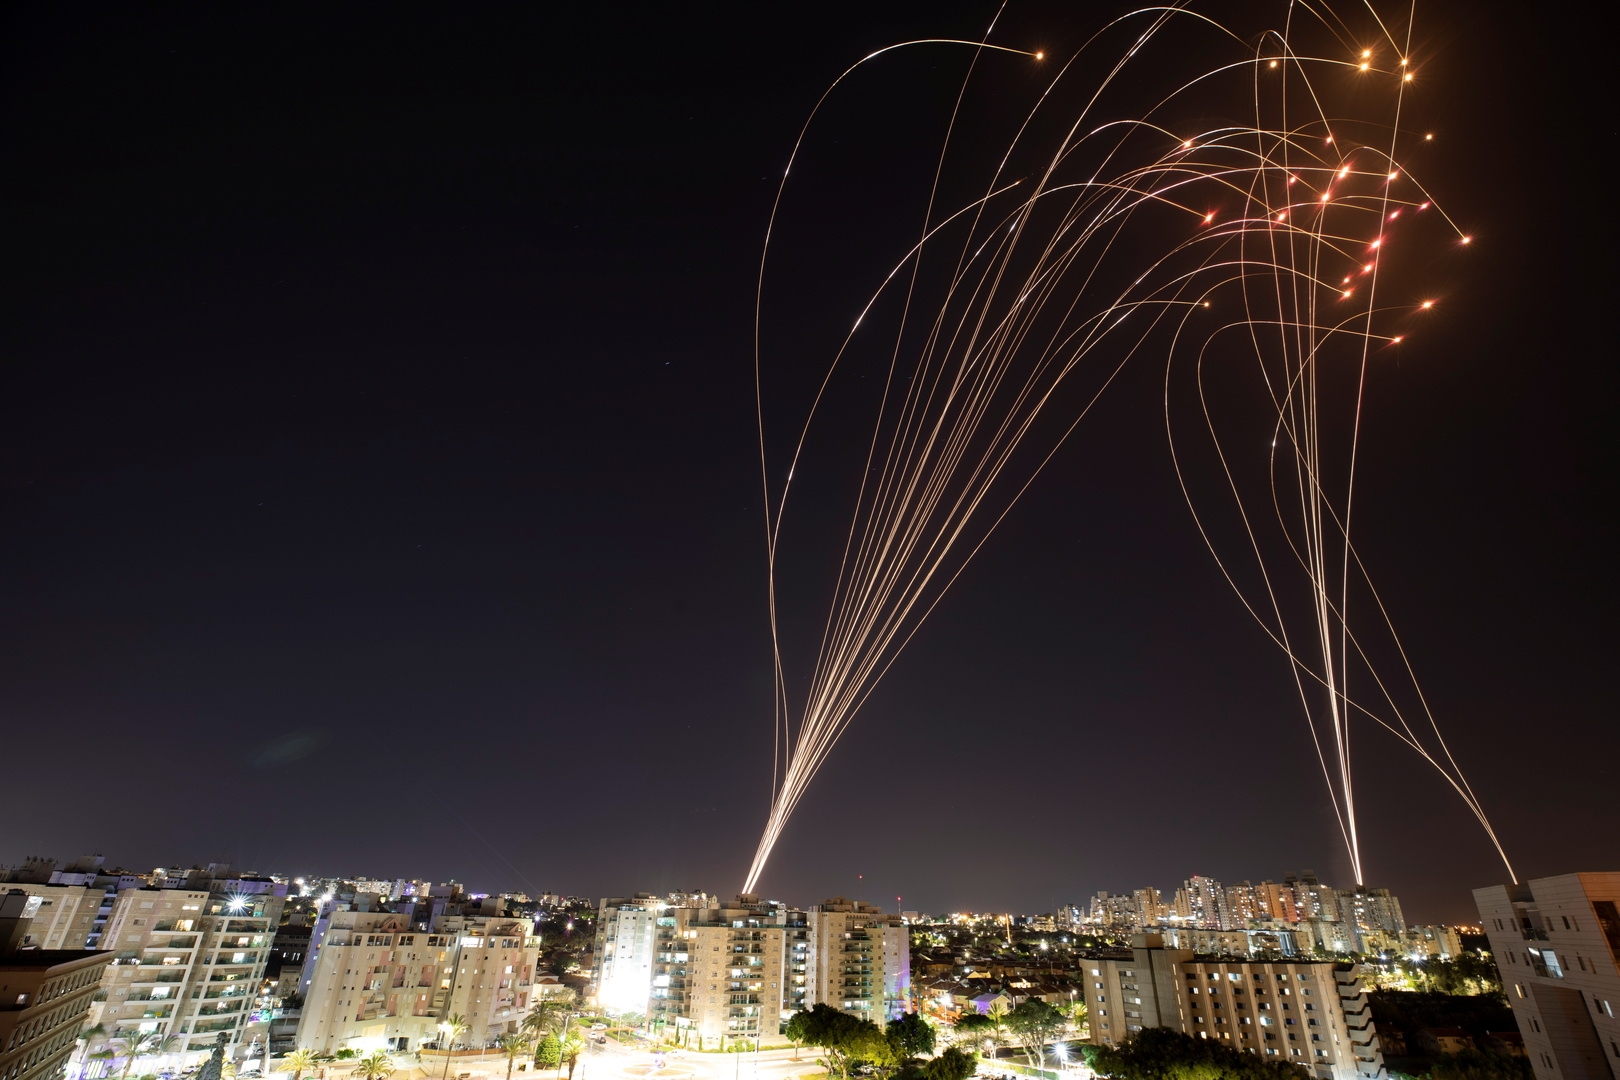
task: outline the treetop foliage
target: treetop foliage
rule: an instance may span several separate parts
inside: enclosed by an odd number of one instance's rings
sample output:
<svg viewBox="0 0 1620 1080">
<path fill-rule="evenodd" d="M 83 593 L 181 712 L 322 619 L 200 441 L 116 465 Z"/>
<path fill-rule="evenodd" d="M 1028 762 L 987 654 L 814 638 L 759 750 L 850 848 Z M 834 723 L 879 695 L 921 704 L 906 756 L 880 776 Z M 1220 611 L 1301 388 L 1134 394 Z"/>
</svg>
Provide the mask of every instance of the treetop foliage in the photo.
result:
<svg viewBox="0 0 1620 1080">
<path fill-rule="evenodd" d="M 1271 1061 L 1252 1053 L 1234 1049 L 1216 1041 L 1196 1038 L 1167 1028 L 1147 1028 L 1120 1046 L 1097 1046 L 1090 1055 L 1092 1067 L 1101 1075 L 1121 1080 L 1308 1080 L 1311 1074 L 1304 1066 L 1284 1061 Z"/>
</svg>

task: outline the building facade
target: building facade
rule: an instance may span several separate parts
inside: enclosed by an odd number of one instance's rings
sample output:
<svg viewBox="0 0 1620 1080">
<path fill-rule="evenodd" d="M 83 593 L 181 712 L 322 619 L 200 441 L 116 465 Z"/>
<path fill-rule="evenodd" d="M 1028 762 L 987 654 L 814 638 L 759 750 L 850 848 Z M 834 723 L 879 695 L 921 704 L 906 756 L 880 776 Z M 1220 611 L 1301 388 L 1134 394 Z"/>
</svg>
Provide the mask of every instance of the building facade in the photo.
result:
<svg viewBox="0 0 1620 1080">
<path fill-rule="evenodd" d="M 1167 1027 L 1198 1038 L 1215 1039 L 1235 1049 L 1308 1067 L 1320 1080 L 1363 1080 L 1383 1075 L 1383 1059 L 1360 978 L 1352 965 L 1330 961 L 1270 960 L 1200 957 L 1190 950 L 1165 948 L 1160 934 L 1136 935 L 1130 951 L 1095 955 L 1082 960 L 1093 1043 L 1115 1045 L 1148 1027 Z"/>
<path fill-rule="evenodd" d="M 136 887 L 119 890 L 103 935 L 104 948 L 113 955 L 101 985 L 107 997 L 95 1020 L 103 1029 L 86 1049 L 95 1053 L 109 1041 L 159 1033 L 168 1053 L 190 1055 L 211 1052 L 222 1032 L 231 1048 L 239 1043 L 260 984 L 285 896 L 285 885 L 268 879 L 228 876 L 228 868 L 213 866 L 191 872 L 179 888 Z"/>
<path fill-rule="evenodd" d="M 1475 899 L 1503 980 L 1503 984 L 1537 1080 L 1611 1080 L 1620 1074 L 1620 873 L 1581 873 L 1536 879 L 1519 884 L 1474 889 Z"/>
<path fill-rule="evenodd" d="M 629 898 L 604 898 L 599 906 L 593 950 L 597 959 L 596 1000 L 602 1007 L 618 1012 L 627 1011 L 642 1012 L 647 1006 L 656 951 L 658 921 L 670 906 L 661 898 L 645 892 Z"/>
<path fill-rule="evenodd" d="M 79 948 L 50 949 L 24 945 L 31 937 L 32 912 L 40 908 L 40 897 L 0 885 L 0 1076 L 8 1080 L 58 1080 L 73 1051 L 111 955 Z"/>
<path fill-rule="evenodd" d="M 443 917 L 434 933 L 414 927 L 406 915 L 384 912 L 343 911 L 332 914 L 304 1000 L 297 1033 L 297 1045 L 325 1054 L 342 1049 L 412 1051 L 439 1039 L 439 1022 L 452 1015 L 462 1015 L 468 1027 L 458 1038 L 458 1046 L 486 1047 L 516 1028 L 540 995 L 535 978 L 540 946 L 526 920 Z"/>
<path fill-rule="evenodd" d="M 807 913 L 808 951 L 806 1005 L 824 1003 L 870 1020 L 880 1026 L 906 1011 L 910 1001 L 910 968 L 909 931 L 899 915 L 884 914 L 878 907 L 836 896 L 810 908 Z"/>
</svg>

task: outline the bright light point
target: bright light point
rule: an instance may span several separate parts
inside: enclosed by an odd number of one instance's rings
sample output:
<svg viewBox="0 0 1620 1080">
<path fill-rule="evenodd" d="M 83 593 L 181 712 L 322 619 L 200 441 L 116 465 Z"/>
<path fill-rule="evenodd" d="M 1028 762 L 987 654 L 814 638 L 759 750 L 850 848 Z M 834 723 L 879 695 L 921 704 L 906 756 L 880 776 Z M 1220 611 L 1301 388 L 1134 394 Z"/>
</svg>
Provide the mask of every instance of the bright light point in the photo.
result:
<svg viewBox="0 0 1620 1080">
<path fill-rule="evenodd" d="M 1398 171 L 1393 171 L 1387 176 L 1390 181 L 1397 179 L 1399 174 Z"/>
<path fill-rule="evenodd" d="M 1368 273 L 1372 271 L 1375 264 L 1369 263 L 1364 265 L 1362 269 L 1362 273 Z"/>
<path fill-rule="evenodd" d="M 1393 220 L 1399 216 L 1400 212 L 1398 209 L 1389 215 L 1389 219 Z"/>
<path fill-rule="evenodd" d="M 1348 176 L 1350 170 L 1347 165 L 1338 172 L 1338 177 L 1342 179 Z"/>
<path fill-rule="evenodd" d="M 1211 307 L 1210 306 L 1210 302 L 1206 301 L 1202 303 L 1205 308 Z"/>
<path fill-rule="evenodd" d="M 1286 212 L 1279 212 L 1277 216 L 1277 221 L 1284 221 L 1286 217 Z"/>
<path fill-rule="evenodd" d="M 1348 284 L 1351 280 L 1350 276 L 1346 276 L 1343 280 L 1343 284 Z"/>
<path fill-rule="evenodd" d="M 1406 66 L 1409 60 L 1402 58 L 1399 62 L 1402 67 Z"/>
<path fill-rule="evenodd" d="M 1371 49 L 1364 49 L 1361 55 L 1364 60 L 1370 58 L 1371 53 Z"/>
<path fill-rule="evenodd" d="M 1334 140 L 1332 136 L 1328 136 L 1325 140 L 1327 144 L 1332 144 Z"/>
<path fill-rule="evenodd" d="M 1403 76 L 1403 81 L 1412 81 L 1414 77 L 1413 73 L 1408 72 Z"/>
<path fill-rule="evenodd" d="M 1378 249 L 1381 245 L 1381 238 L 1376 240 L 1370 244 L 1370 249 L 1374 250 Z"/>
<path fill-rule="evenodd" d="M 1421 303 L 1421 308 L 1425 310 L 1431 309 L 1434 304 L 1434 300 L 1427 300 Z"/>
<path fill-rule="evenodd" d="M 1370 64 L 1364 61 L 1360 66 L 1360 70 L 1365 71 L 1369 70 Z"/>
<path fill-rule="evenodd" d="M 1034 59 L 1041 62 L 1044 58 L 1044 52 L 1038 51 L 1034 55 Z"/>
<path fill-rule="evenodd" d="M 1391 339 L 1391 343 L 1399 343 L 1403 340 L 1401 336 L 1396 336 Z"/>
<path fill-rule="evenodd" d="M 1212 222 L 1215 213 L 1211 212 L 1207 213 L 1203 220 L 1205 224 Z"/>
<path fill-rule="evenodd" d="M 1288 184 L 1292 184 L 1297 181 L 1297 177 L 1293 176 L 1289 176 L 1287 182 Z"/>
<path fill-rule="evenodd" d="M 1469 244 L 1471 241 L 1471 237 L 1467 236 L 1463 236 L 1461 239 L 1461 243 L 1465 244 Z"/>
<path fill-rule="evenodd" d="M 1330 200 L 1330 193 L 1324 193 L 1321 197 L 1321 202 L 1325 203 Z"/>
<path fill-rule="evenodd" d="M 1352 294 L 1352 290 L 1346 289 L 1342 294 L 1344 298 L 1350 298 Z"/>
<path fill-rule="evenodd" d="M 1425 141 L 1432 141 L 1433 137 L 1434 137 L 1432 133 L 1425 134 Z"/>
<path fill-rule="evenodd" d="M 1269 68 L 1275 68 L 1278 66 L 1278 62 L 1276 60 L 1272 60 L 1269 64 Z"/>
<path fill-rule="evenodd" d="M 1186 140 L 1182 145 L 1182 149 L 1189 149 L 1193 146 L 1193 142 L 1190 140 Z"/>
</svg>

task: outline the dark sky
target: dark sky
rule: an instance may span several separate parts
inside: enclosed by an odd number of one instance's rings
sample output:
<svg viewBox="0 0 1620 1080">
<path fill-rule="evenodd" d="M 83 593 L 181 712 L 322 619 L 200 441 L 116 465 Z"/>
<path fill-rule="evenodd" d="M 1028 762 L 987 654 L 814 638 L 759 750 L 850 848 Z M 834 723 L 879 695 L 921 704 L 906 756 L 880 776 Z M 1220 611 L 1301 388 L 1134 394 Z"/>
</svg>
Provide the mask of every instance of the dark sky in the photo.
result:
<svg viewBox="0 0 1620 1080">
<path fill-rule="evenodd" d="M 603 892 L 739 886 L 766 810 L 772 724 L 750 347 L 753 277 L 774 184 L 805 112 L 831 78 L 872 47 L 915 36 L 976 36 L 990 5 L 859 3 L 632 8 L 602 5 L 416 8 L 12 6 L 0 34 L 0 225 L 5 267 L 0 353 L 0 861 L 94 850 L 131 866 L 224 859 L 271 871 L 458 877 L 479 887 Z M 908 907 L 1029 910 L 1196 873 L 1254 881 L 1304 866 L 1349 881 L 1285 664 L 1221 582 L 1176 489 L 1162 433 L 1161 365 L 1132 368 L 993 540 L 856 721 L 777 848 L 764 891 L 804 903 L 838 892 Z M 1525 875 L 1612 868 L 1619 825 L 1614 669 L 1613 243 L 1600 166 L 1615 133 L 1579 40 L 1450 0 L 1420 7 L 1422 119 L 1440 134 L 1427 179 L 1478 238 L 1467 259 L 1448 264 L 1445 309 L 1370 391 L 1358 534 L 1456 752 Z M 1392 741 L 1368 730 L 1358 745 L 1368 879 L 1395 888 L 1418 919 L 1470 917 L 1468 889 L 1502 879 L 1500 864 L 1455 797 Z M 823 147 L 885 145 L 890 164 L 929 144 L 960 68 L 915 54 L 854 89 Z M 836 273 L 776 327 L 784 358 L 811 353 L 850 317 L 851 283 L 882 276 L 896 250 L 842 251 Z M 1000 41 L 1072 49 L 1112 7 L 1034 3 L 1010 7 Z M 838 193 L 798 210 L 805 238 L 856 204 Z M 1007 76 L 992 88 L 1021 102 L 1029 84 Z"/>
</svg>

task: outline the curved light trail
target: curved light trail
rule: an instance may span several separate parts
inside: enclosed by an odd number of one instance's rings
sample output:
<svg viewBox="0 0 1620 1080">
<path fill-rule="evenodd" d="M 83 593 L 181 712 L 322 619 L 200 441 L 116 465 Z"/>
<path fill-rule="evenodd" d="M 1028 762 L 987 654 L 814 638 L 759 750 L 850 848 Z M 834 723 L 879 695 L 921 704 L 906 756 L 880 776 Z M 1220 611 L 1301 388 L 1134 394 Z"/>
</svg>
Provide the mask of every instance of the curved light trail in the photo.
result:
<svg viewBox="0 0 1620 1080">
<path fill-rule="evenodd" d="M 952 139 L 973 82 L 1009 63 L 1048 70 L 1047 55 L 989 43 L 931 39 L 880 49 L 847 70 L 823 94 L 800 133 L 774 202 L 756 294 L 755 367 L 774 664 L 776 729 L 771 806 L 743 890 L 753 891 L 785 826 L 844 731 L 941 598 L 1122 369 L 1134 360 L 1165 362 L 1165 419 L 1178 478 L 1200 533 L 1243 604 L 1287 657 L 1356 879 L 1364 881 L 1353 772 L 1352 720 L 1369 720 L 1391 732 L 1443 774 L 1507 861 L 1482 805 L 1457 766 L 1350 536 L 1366 383 L 1430 301 L 1405 295 L 1409 270 L 1380 285 L 1389 249 L 1468 240 L 1398 162 L 1424 139 L 1400 126 L 1415 77 L 1408 14 L 1400 39 L 1368 8 L 1355 28 L 1327 8 L 1281 2 L 1282 28 L 1244 36 L 1186 5 L 1142 7 L 1111 22 L 1053 71 L 995 162 L 953 151 Z M 889 268 L 836 351 L 776 473 L 767 451 L 761 330 L 767 263 L 790 172 L 824 103 L 856 68 L 910 46 L 970 51 L 915 243 Z M 861 476 L 850 478 L 851 511 L 805 692 L 790 692 L 777 604 L 780 545 L 795 473 L 833 381 L 874 311 L 886 364 Z M 1211 387 L 1248 371 L 1258 380 L 1270 447 L 1257 489 L 1248 447 L 1259 438 Z M 1201 505 L 1199 471 L 1219 478 L 1254 570 L 1240 571 Z M 1189 365 L 1210 457 L 1190 468 L 1171 392 Z M 1174 34 L 1183 53 L 1190 33 L 1216 65 L 1192 72 L 1161 41 Z M 958 173 L 977 170 L 980 195 L 940 208 Z M 1372 637 L 1358 636 L 1348 612 L 1369 607 Z M 1340 98 L 1372 116 L 1337 117 Z"/>
</svg>

